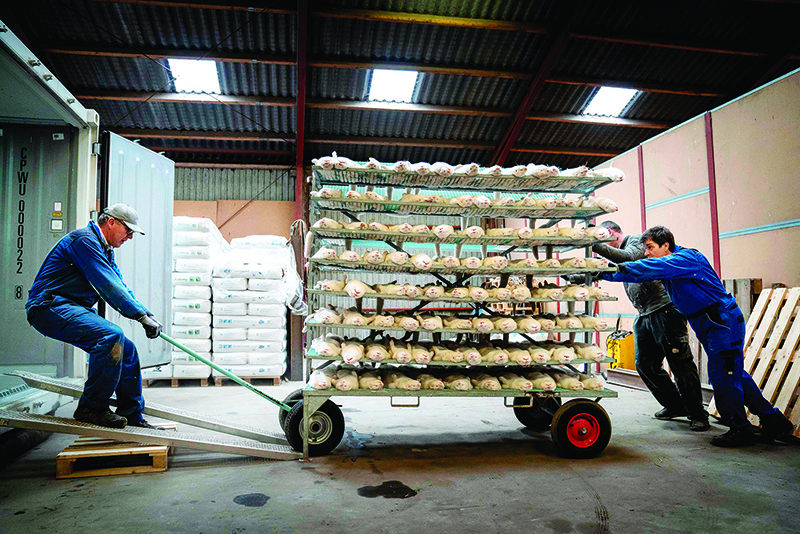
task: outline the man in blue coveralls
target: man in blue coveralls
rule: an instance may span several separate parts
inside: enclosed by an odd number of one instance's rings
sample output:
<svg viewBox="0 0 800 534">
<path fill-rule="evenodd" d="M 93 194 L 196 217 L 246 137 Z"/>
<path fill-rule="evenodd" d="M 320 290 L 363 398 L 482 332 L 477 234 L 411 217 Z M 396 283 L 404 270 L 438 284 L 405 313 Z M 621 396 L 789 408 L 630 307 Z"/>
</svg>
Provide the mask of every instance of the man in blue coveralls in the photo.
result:
<svg viewBox="0 0 800 534">
<path fill-rule="evenodd" d="M 743 315 L 732 296 L 726 292 L 719 277 L 703 254 L 696 250 L 675 245 L 673 234 L 662 225 L 647 230 L 641 237 L 645 247 L 645 259 L 618 264 L 618 273 L 601 275 L 604 280 L 641 283 L 650 280 L 661 280 L 675 306 L 688 320 L 708 355 L 708 374 L 713 387 L 717 406 L 723 422 L 731 428 L 728 432 L 712 438 L 711 443 L 716 446 L 731 447 L 750 445 L 756 441 L 755 431 L 747 420 L 745 406 L 760 419 L 762 437 L 767 443 L 779 436 L 788 435 L 793 431 L 793 424 L 766 400 L 752 378 L 743 368 L 743 347 L 745 328 Z"/>
<path fill-rule="evenodd" d="M 33 283 L 26 306 L 28 322 L 43 335 L 79 347 L 89 354 L 88 378 L 73 418 L 79 421 L 120 429 L 128 425 L 146 428 L 155 428 L 142 418 L 144 403 L 138 352 L 133 342 L 126 338 L 120 327 L 99 316 L 93 308 L 100 298 L 124 316 L 142 323 L 148 338 L 156 338 L 161 334 L 162 326 L 124 283 L 112 251 L 133 237 L 134 232 L 145 234 L 138 225 L 138 213 L 131 207 L 124 204 L 113 204 L 100 215 L 97 223 L 90 221 L 87 227 L 75 230 L 62 238 L 49 252 Z M 115 392 L 117 400 L 116 414 L 109 409 L 109 399 Z"/>
</svg>

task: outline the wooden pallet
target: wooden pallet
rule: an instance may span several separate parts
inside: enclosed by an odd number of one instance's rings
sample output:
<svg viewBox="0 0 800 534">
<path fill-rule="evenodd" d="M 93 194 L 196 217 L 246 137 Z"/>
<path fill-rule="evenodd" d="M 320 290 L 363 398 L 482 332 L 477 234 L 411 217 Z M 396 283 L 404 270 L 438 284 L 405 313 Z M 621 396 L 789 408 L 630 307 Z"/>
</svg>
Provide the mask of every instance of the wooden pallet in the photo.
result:
<svg viewBox="0 0 800 534">
<path fill-rule="evenodd" d="M 181 382 L 192 381 L 199 381 L 201 387 L 206 387 L 209 385 L 208 378 L 204 378 L 200 379 L 196 378 L 170 378 L 167 377 L 163 378 L 143 379 L 142 382 L 143 387 L 149 387 L 154 382 L 162 380 L 171 380 L 171 387 L 175 388 L 179 387 Z"/>
<path fill-rule="evenodd" d="M 252 385 L 252 380 L 271 380 L 274 386 L 280 385 L 281 381 L 281 377 L 274 377 L 260 376 L 248 377 L 242 376 L 238 378 L 240 378 L 246 382 Z M 222 386 L 223 380 L 232 380 L 225 376 L 216 376 L 212 378 L 214 378 L 215 386 Z"/>
<path fill-rule="evenodd" d="M 798 402 L 798 386 L 800 386 L 800 320 L 797 315 L 800 310 L 800 287 L 789 289 L 785 288 L 767 289 L 762 290 L 746 326 L 744 345 L 744 370 L 748 372 L 770 402 L 791 420 L 795 428 L 794 435 L 800 436 L 800 402 Z M 758 424 L 758 418 L 750 413 L 749 418 L 752 424 Z M 713 399 L 708 409 L 712 413 L 717 413 Z"/>
<path fill-rule="evenodd" d="M 58 454 L 56 460 L 56 479 L 158 472 L 166 471 L 168 467 L 167 457 L 172 454 L 171 446 L 162 445 L 148 445 L 135 442 L 122 442 L 107 438 L 93 437 L 79 437 L 76 441 Z M 177 425 L 172 423 L 158 425 L 169 430 L 177 430 Z"/>
</svg>

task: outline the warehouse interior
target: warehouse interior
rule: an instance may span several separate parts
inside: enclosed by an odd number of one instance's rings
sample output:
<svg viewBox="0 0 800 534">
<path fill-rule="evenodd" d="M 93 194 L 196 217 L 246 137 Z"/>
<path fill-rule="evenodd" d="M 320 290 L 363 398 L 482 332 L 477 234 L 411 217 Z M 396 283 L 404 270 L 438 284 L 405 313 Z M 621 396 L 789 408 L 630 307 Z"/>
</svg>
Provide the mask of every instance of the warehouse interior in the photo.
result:
<svg viewBox="0 0 800 534">
<path fill-rule="evenodd" d="M 43 337 L 26 323 L 24 297 L 51 247 L 115 200 L 134 205 L 147 232 L 115 252 L 126 283 L 188 350 L 146 337 L 139 327 L 110 309 L 106 313 L 140 349 L 146 403 L 210 417 L 202 427 L 153 412 L 146 419 L 214 440 L 226 440 L 217 424 L 284 435 L 284 418 L 303 420 L 303 410 L 286 413 L 263 396 L 286 401 L 306 384 L 314 359 L 306 358 L 312 338 L 293 294 L 304 292 L 310 311 L 340 304 L 339 297 L 309 294 L 319 278 L 302 247 L 353 243 L 306 231 L 323 217 L 344 217 L 319 200 L 319 187 L 372 193 L 369 181 L 333 182 L 319 159 L 337 154 L 354 162 L 437 162 L 509 169 L 530 164 L 625 174 L 590 194 L 610 198 L 617 209 L 593 212 L 591 223 L 614 220 L 630 235 L 660 224 L 672 229 L 677 243 L 705 254 L 748 320 L 745 361 L 759 386 L 800 432 L 800 325 L 799 214 L 793 192 L 800 177 L 800 52 L 794 34 L 800 3 L 775 1 L 639 3 L 354 0 L 277 2 L 138 0 L 34 0 L 0 5 L 0 101 L 4 258 L 0 374 L 0 386 L 0 533 L 42 529 L 66 533 L 95 526 L 116 532 L 372 531 L 429 528 L 453 531 L 530 527 L 543 532 L 799 532 L 800 464 L 795 440 L 731 449 L 713 447 L 709 439 L 727 429 L 713 417 L 710 432 L 690 432 L 688 419 L 655 420 L 658 405 L 611 333 L 632 331 L 637 312 L 620 283 L 600 282 L 609 298 L 592 303 L 591 312 L 609 328 L 585 334 L 587 342 L 617 352 L 618 362 L 591 364 L 613 392 L 581 395 L 604 409 L 610 441 L 595 453 L 571 459 L 548 427 L 537 432 L 516 416 L 519 399 L 395 394 L 331 396 L 343 416 L 344 434 L 329 453 L 300 459 L 303 447 L 271 458 L 175 442 L 164 455 L 164 469 L 148 472 L 133 465 L 156 463 L 139 449 L 136 460 L 57 460 L 87 436 L 7 424 L 7 412 L 70 419 L 77 405 L 72 395 L 34 387 L 18 373 L 65 380 L 80 389 L 86 372 L 86 353 Z M 199 296 L 175 249 L 208 245 L 216 269 L 232 269 L 243 249 L 256 248 L 281 275 L 251 278 L 244 286 L 203 287 L 224 310 L 262 306 L 257 323 L 281 330 L 280 337 L 256 337 L 265 345 L 280 343 L 280 361 L 259 355 L 264 374 L 252 375 L 217 344 L 240 342 L 216 322 L 203 341 L 185 333 L 199 326 L 174 302 Z M 456 173 L 441 180 L 434 173 L 405 192 L 455 196 L 472 186 Z M 413 214 L 386 223 L 466 227 L 470 219 Z M 706 353 L 690 330 L 704 401 L 713 403 Z M 219 289 L 281 293 L 280 301 L 225 301 Z M 623 90 L 615 111 L 591 109 L 611 89 Z M 203 86 L 188 86 L 184 63 L 207 68 Z M 378 83 L 385 75 L 392 90 L 408 82 L 407 95 L 379 95 Z M 507 218 L 502 226 L 519 230 L 545 219 Z M 425 241 L 402 243 L 408 255 L 432 252 Z M 555 253 L 560 261 L 585 255 L 586 247 Z M 541 310 L 573 313 L 575 306 L 549 303 Z M 385 273 L 361 276 L 369 284 L 390 282 Z M 391 179 L 373 190 L 392 199 Z M 523 198 L 523 186 L 494 191 Z M 499 221 L 477 216 L 487 232 Z M 374 210 L 365 210 L 361 222 L 381 218 Z M 230 312 L 234 326 L 254 326 Z M 463 251 L 486 254 L 479 246 L 466 244 Z M 424 288 L 425 274 L 407 278 Z M 317 408 L 327 397 L 306 397 Z M 408 302 L 387 300 L 389 310 Z M 513 251 L 510 260 L 533 256 Z"/>
</svg>

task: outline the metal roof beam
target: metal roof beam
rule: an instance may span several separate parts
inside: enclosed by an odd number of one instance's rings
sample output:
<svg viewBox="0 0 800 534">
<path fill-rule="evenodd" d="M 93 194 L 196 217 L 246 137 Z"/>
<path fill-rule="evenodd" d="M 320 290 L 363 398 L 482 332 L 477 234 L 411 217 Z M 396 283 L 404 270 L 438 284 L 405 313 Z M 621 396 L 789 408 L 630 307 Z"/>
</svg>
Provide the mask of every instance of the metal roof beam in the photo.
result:
<svg viewBox="0 0 800 534">
<path fill-rule="evenodd" d="M 565 52 L 569 39 L 569 29 L 573 20 L 571 16 L 567 16 L 561 29 L 552 41 L 545 57 L 538 69 L 517 109 L 511 119 L 503 136 L 502 135 L 491 159 L 492 164 L 503 165 L 509 153 L 515 142 L 529 112 L 544 85 L 551 71 Z"/>
<path fill-rule="evenodd" d="M 344 145 L 380 145 L 488 150 L 495 148 L 495 143 L 466 140 L 417 139 L 411 138 L 367 137 L 316 135 L 306 135 L 306 143 L 324 143 Z M 294 135 L 283 135 L 270 132 L 229 132 L 116 128 L 114 132 L 126 138 L 200 139 L 234 141 L 291 141 Z M 585 148 L 545 146 L 517 146 L 510 150 L 517 152 L 532 152 L 612 157 L 618 155 L 620 151 Z M 162 148 L 152 148 L 157 151 Z"/>
<path fill-rule="evenodd" d="M 123 101 L 171 103 L 188 103 L 277 107 L 295 107 L 295 99 L 276 97 L 215 95 L 191 93 L 163 93 L 90 90 L 92 91 L 76 91 L 75 96 L 80 100 Z M 359 111 L 387 111 L 501 118 L 510 116 L 512 112 L 504 109 L 385 102 L 329 100 L 307 100 L 306 108 L 354 110 Z M 548 113 L 532 113 L 525 117 L 526 120 L 549 122 L 588 124 L 662 130 L 672 127 L 674 123 L 613 117 Z"/>
<path fill-rule="evenodd" d="M 296 65 L 295 56 L 281 56 L 244 52 L 203 51 L 158 49 L 135 52 L 130 50 L 110 47 L 81 47 L 53 46 L 44 50 L 49 53 L 59 54 L 116 57 L 164 59 L 173 58 L 197 59 L 201 58 L 224 62 L 253 63 L 288 65 Z M 501 70 L 381 61 L 363 61 L 308 58 L 308 67 L 360 69 L 366 70 L 377 69 L 404 70 L 440 74 L 503 78 L 510 79 L 531 80 L 534 75 L 528 72 L 505 71 Z M 608 86 L 635 89 L 646 92 L 718 98 L 727 96 L 730 92 L 666 85 L 656 85 L 625 81 L 551 74 L 545 78 L 547 83 L 590 86 Z"/>
</svg>

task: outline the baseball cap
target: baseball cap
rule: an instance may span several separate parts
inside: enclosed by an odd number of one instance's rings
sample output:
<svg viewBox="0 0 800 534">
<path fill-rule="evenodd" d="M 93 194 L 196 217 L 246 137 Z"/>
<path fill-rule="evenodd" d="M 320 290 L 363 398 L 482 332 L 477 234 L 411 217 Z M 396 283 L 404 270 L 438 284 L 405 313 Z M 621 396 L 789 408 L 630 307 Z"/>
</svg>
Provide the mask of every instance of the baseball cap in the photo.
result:
<svg viewBox="0 0 800 534">
<path fill-rule="evenodd" d="M 104 211 L 104 213 L 124 223 L 132 231 L 145 235 L 141 228 L 137 225 L 139 216 L 136 210 L 130 206 L 122 203 L 118 203 L 108 207 Z"/>
</svg>

